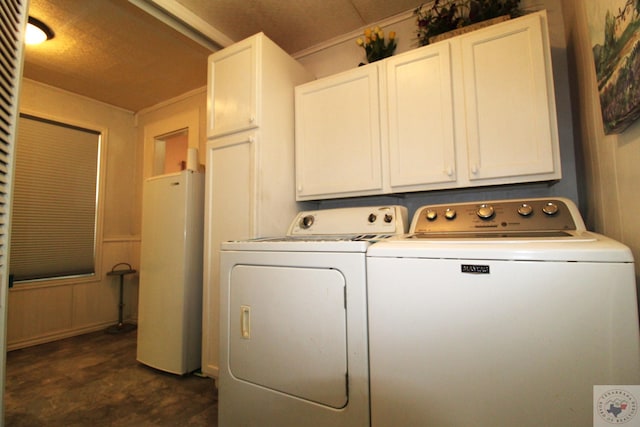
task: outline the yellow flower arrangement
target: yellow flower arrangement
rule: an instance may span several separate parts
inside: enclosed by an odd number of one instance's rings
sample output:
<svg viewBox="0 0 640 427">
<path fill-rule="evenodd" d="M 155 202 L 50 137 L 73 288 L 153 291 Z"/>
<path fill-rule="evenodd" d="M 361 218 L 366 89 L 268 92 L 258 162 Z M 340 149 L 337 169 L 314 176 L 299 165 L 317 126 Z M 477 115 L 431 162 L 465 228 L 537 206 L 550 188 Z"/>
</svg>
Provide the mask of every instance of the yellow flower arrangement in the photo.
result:
<svg viewBox="0 0 640 427">
<path fill-rule="evenodd" d="M 377 26 L 373 28 L 368 28 L 364 30 L 364 38 L 358 38 L 356 41 L 357 44 L 365 49 L 367 60 L 370 63 L 385 58 L 390 57 L 394 52 L 396 48 L 396 39 L 395 41 L 396 33 L 393 31 L 389 32 L 388 41 L 386 44 L 384 32 Z"/>
</svg>

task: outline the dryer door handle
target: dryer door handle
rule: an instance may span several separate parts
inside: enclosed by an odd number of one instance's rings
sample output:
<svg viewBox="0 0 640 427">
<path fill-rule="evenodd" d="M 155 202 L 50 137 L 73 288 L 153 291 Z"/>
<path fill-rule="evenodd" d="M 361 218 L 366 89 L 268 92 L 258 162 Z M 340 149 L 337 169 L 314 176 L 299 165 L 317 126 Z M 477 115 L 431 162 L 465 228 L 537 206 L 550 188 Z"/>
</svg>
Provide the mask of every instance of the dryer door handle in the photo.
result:
<svg viewBox="0 0 640 427">
<path fill-rule="evenodd" d="M 240 330 L 242 338 L 247 339 L 251 338 L 251 307 L 246 305 L 240 305 Z"/>
</svg>

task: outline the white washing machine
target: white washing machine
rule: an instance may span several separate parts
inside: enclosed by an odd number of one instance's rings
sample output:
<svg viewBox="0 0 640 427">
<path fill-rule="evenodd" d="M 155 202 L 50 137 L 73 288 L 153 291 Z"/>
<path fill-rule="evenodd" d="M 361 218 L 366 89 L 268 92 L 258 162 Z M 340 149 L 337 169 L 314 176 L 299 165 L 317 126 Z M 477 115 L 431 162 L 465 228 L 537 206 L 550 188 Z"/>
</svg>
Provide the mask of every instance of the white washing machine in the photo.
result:
<svg viewBox="0 0 640 427">
<path fill-rule="evenodd" d="M 633 259 L 629 248 L 603 236 L 587 231 L 575 205 L 566 199 L 536 199 L 430 206 L 420 207 L 413 219 L 409 235 L 371 245 L 367 255 L 371 398 L 372 427 L 403 426 L 536 426 L 588 426 L 593 424 L 593 386 L 640 384 L 640 351 L 636 291 Z"/>
<path fill-rule="evenodd" d="M 221 305 L 220 309 L 221 339 L 219 390 L 219 426 L 224 427 L 252 426 L 267 427 L 298 427 L 369 426 L 369 399 L 366 298 L 366 250 L 373 242 L 398 234 L 406 233 L 408 226 L 406 208 L 397 206 L 332 209 L 302 212 L 295 218 L 286 237 L 222 243 L 221 249 Z"/>
</svg>

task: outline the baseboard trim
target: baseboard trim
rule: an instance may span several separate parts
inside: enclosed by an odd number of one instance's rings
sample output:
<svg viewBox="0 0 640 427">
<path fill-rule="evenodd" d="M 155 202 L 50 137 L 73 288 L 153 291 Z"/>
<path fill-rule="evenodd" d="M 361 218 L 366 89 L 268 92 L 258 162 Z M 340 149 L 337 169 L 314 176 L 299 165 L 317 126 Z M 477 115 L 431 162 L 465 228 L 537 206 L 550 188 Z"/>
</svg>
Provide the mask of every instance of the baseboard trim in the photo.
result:
<svg viewBox="0 0 640 427">
<path fill-rule="evenodd" d="M 103 322 L 80 328 L 69 329 L 62 331 L 57 331 L 53 333 L 45 334 L 39 336 L 26 339 L 9 342 L 7 344 L 7 351 L 16 350 L 63 339 L 98 331 L 103 330 L 110 326 L 114 325 L 115 321 L 111 321 L 107 322 Z"/>
</svg>

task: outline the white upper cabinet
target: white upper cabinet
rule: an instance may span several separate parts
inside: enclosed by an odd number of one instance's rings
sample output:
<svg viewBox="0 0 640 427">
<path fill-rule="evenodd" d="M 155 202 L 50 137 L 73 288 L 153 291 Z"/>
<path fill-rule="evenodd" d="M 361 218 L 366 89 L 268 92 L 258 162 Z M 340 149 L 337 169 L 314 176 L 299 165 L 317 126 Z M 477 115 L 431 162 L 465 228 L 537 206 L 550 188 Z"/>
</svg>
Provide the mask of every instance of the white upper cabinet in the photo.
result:
<svg viewBox="0 0 640 427">
<path fill-rule="evenodd" d="M 296 195 L 298 200 L 368 194 L 378 194 L 382 191 L 379 83 L 379 70 L 374 64 L 296 87 L 295 95 L 296 147 Z"/>
<path fill-rule="evenodd" d="M 362 67 L 296 87 L 296 179 L 298 200 L 304 200 L 540 181 L 560 179 L 561 173 L 555 102 L 546 14 L 542 11 L 423 47 Z"/>
<path fill-rule="evenodd" d="M 559 166 L 553 162 L 558 158 L 555 105 L 551 66 L 540 14 L 533 14 L 460 37 L 466 125 L 466 134 L 468 150 L 468 176 L 471 181 L 513 177 L 513 181 L 526 180 L 528 175 L 539 179 L 553 179 L 559 177 Z"/>
<path fill-rule="evenodd" d="M 446 42 L 412 51 L 406 54 L 393 57 L 386 62 L 387 77 L 389 137 L 389 175 L 390 185 L 394 192 L 405 191 L 435 184 L 455 182 L 456 178 L 452 83 L 450 46 Z"/>
<path fill-rule="evenodd" d="M 260 90 L 257 67 L 258 67 L 258 54 L 261 50 L 262 37 L 251 37 L 235 44 L 223 50 L 212 56 L 208 63 L 208 102 L 212 104 L 208 106 L 207 129 L 207 134 L 209 138 L 249 129 L 259 126 L 259 113 L 257 96 Z"/>
</svg>

